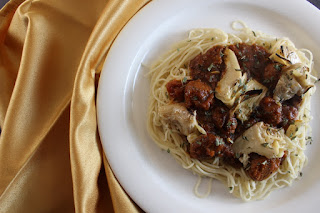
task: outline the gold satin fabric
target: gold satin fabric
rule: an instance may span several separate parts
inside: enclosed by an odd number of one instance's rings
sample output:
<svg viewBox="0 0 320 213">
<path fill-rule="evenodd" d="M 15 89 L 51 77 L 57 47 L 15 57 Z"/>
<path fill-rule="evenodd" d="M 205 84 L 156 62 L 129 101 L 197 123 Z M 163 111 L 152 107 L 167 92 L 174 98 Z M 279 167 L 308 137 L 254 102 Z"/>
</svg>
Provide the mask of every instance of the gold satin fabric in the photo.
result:
<svg viewBox="0 0 320 213">
<path fill-rule="evenodd" d="M 97 127 L 95 97 L 100 71 L 112 42 L 131 17 L 149 1 L 146 0 L 12 0 L 0 10 L 0 127 L 2 131 L 0 137 L 0 212 L 141 212 L 142 210 L 134 204 L 121 187 L 114 176 L 103 153 Z"/>
</svg>

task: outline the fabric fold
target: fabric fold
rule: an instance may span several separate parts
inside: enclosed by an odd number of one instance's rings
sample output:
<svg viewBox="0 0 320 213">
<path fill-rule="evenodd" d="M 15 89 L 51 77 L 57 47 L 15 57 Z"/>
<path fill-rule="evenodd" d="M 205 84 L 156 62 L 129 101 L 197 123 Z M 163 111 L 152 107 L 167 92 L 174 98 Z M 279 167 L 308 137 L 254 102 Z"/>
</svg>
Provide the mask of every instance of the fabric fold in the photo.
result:
<svg viewBox="0 0 320 213">
<path fill-rule="evenodd" d="M 106 5 L 103 14 L 97 23 L 91 35 L 79 66 L 74 89 L 71 105 L 70 148 L 73 179 L 76 210 L 80 212 L 85 212 L 89 211 L 88 207 L 90 202 L 92 205 L 99 195 L 97 191 L 93 188 L 80 188 L 78 187 L 94 181 L 89 174 L 96 174 L 101 168 L 102 160 L 101 144 L 99 140 L 97 126 L 95 101 L 96 95 L 96 89 L 94 86 L 101 71 L 102 65 L 105 59 L 106 55 L 114 40 L 122 28 L 127 22 L 147 1 L 109 1 Z M 114 188 L 115 182 L 108 179 L 110 188 Z M 105 164 L 107 174 L 110 172 L 108 164 Z M 126 198 L 128 205 L 132 205 L 129 198 Z M 109 178 L 114 179 L 114 175 L 108 175 Z M 99 164 L 95 164 L 91 161 L 99 162 Z M 90 197 L 83 196 L 90 193 Z M 115 210 L 121 207 L 115 206 Z M 127 207 L 131 210 L 135 207 Z M 84 159 L 83 156 L 89 156 Z"/>
<path fill-rule="evenodd" d="M 105 158 L 98 134 L 95 103 L 97 84 L 104 61 L 114 40 L 124 26 L 148 1 L 144 0 L 96 0 L 92 1 L 82 0 L 12 0 L 0 10 L 0 126 L 1 130 L 0 141 L 0 212 L 73 212 L 137 212 L 141 211 L 126 194 L 113 174 Z"/>
</svg>

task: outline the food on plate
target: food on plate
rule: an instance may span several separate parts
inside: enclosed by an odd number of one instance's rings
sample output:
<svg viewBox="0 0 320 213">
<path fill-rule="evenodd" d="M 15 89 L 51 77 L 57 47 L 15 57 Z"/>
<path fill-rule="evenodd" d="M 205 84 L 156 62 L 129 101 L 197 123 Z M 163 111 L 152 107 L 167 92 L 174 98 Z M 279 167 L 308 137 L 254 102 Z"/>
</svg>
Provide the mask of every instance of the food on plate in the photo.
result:
<svg viewBox="0 0 320 213">
<path fill-rule="evenodd" d="M 304 49 L 297 49 L 290 39 L 271 36 L 258 31 L 254 31 L 247 27 L 245 23 L 238 21 L 232 23 L 232 28 L 239 32 L 235 34 L 229 34 L 217 29 L 195 29 L 190 31 L 188 38 L 179 43 L 151 67 L 151 89 L 148 113 L 148 132 L 159 147 L 170 152 L 183 167 L 202 177 L 207 177 L 219 180 L 224 183 L 232 194 L 246 201 L 264 199 L 269 193 L 275 189 L 290 185 L 301 176 L 303 168 L 307 161 L 304 151 L 307 143 L 310 138 L 310 97 L 315 91 L 315 83 L 317 79 L 314 74 L 312 53 Z M 242 28 L 235 28 L 238 24 Z"/>
</svg>

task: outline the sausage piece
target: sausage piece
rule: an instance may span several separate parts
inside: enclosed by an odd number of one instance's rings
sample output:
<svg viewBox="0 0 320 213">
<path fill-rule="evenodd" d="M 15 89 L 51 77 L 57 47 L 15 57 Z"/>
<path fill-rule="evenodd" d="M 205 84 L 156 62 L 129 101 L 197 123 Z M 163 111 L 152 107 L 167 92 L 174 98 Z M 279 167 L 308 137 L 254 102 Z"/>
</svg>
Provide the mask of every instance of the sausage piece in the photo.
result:
<svg viewBox="0 0 320 213">
<path fill-rule="evenodd" d="M 250 160 L 250 166 L 246 171 L 249 177 L 256 181 L 261 181 L 267 178 L 279 168 L 281 162 L 281 158 L 275 158 L 269 159 L 263 156 L 261 156 L 255 153 L 252 153 L 251 152 L 249 162 Z"/>
<path fill-rule="evenodd" d="M 212 71 L 222 71 L 223 69 L 223 52 L 225 48 L 225 47 L 218 45 L 217 45 L 208 50 L 205 54 L 200 54 L 190 61 L 189 67 L 191 72 L 190 73 L 193 79 L 200 79 L 208 83 L 209 83 L 214 89 L 217 82 L 218 82 L 220 78 L 220 74 Z"/>
<path fill-rule="evenodd" d="M 214 92 L 211 87 L 211 86 L 199 80 L 194 80 L 196 81 L 191 81 L 186 85 L 185 90 L 184 99 L 185 97 L 185 102 L 188 108 L 194 107 L 206 110 L 208 110 L 213 103 L 214 99 Z"/>
<path fill-rule="evenodd" d="M 167 90 L 170 96 L 171 97 L 177 102 L 183 102 L 184 100 L 184 93 L 185 85 L 179 80 L 170 80 L 166 85 Z"/>
<path fill-rule="evenodd" d="M 277 126 L 282 120 L 282 105 L 277 103 L 276 102 L 273 98 L 269 97 L 265 97 L 261 100 L 260 105 L 260 109 L 259 111 L 263 121 L 274 126 Z"/>
<path fill-rule="evenodd" d="M 202 135 L 197 138 L 194 142 L 190 144 L 190 150 L 189 150 L 191 159 L 192 158 L 194 158 L 199 160 L 210 159 L 216 156 L 220 156 L 219 157 L 223 156 L 223 153 L 226 148 L 224 141 L 222 138 L 213 134 L 208 133 L 207 135 Z"/>
</svg>

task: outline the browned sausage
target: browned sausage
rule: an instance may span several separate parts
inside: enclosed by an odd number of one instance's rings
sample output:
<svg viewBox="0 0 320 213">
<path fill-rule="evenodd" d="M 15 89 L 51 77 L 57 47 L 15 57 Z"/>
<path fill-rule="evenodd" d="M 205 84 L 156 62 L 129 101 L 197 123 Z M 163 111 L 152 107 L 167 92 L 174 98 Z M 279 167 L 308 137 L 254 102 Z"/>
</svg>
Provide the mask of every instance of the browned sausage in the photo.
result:
<svg viewBox="0 0 320 213">
<path fill-rule="evenodd" d="M 216 73 L 212 73 L 212 71 L 221 71 L 224 69 L 222 64 L 223 60 L 223 53 L 224 47 L 219 45 L 213 47 L 203 54 L 200 54 L 190 61 L 189 67 L 191 72 L 190 73 L 193 79 L 200 79 L 205 82 L 209 83 L 212 87 L 213 88 L 215 88 L 216 83 L 220 80 L 220 75 Z"/>
<path fill-rule="evenodd" d="M 223 106 L 215 106 L 212 111 L 212 118 L 213 122 L 216 127 L 221 128 L 223 127 L 227 118 L 229 110 L 227 107 Z"/>
<path fill-rule="evenodd" d="M 250 166 L 246 171 L 249 177 L 250 176 L 253 180 L 257 181 L 261 181 L 267 178 L 280 167 L 281 159 L 279 158 L 275 158 L 269 159 L 263 156 L 261 156 L 255 153 L 251 153 L 250 156 L 249 163 L 250 161 Z"/>
<path fill-rule="evenodd" d="M 212 89 L 211 86 L 199 80 L 194 80 L 196 81 L 192 81 L 188 82 L 185 88 L 185 94 L 184 96 L 186 105 L 188 108 L 193 107 L 200 108 L 206 110 L 208 110 L 213 103 L 214 99 L 214 94 Z"/>
<path fill-rule="evenodd" d="M 224 141 L 221 137 L 209 133 L 206 135 L 202 135 L 197 138 L 194 142 L 190 144 L 190 157 L 193 158 L 200 160 L 206 159 L 210 159 L 216 156 L 220 156 L 219 157 L 223 156 L 223 153 L 226 148 Z"/>
<path fill-rule="evenodd" d="M 274 126 L 277 126 L 282 120 L 282 108 L 281 104 L 276 103 L 274 99 L 270 97 L 265 97 L 261 100 L 260 104 L 260 108 L 259 112 L 264 122 L 265 122 Z"/>
<path fill-rule="evenodd" d="M 175 101 L 179 102 L 183 102 L 184 100 L 184 93 L 185 85 L 179 80 L 170 80 L 166 85 L 167 90 L 171 98 L 172 97 Z"/>
</svg>

